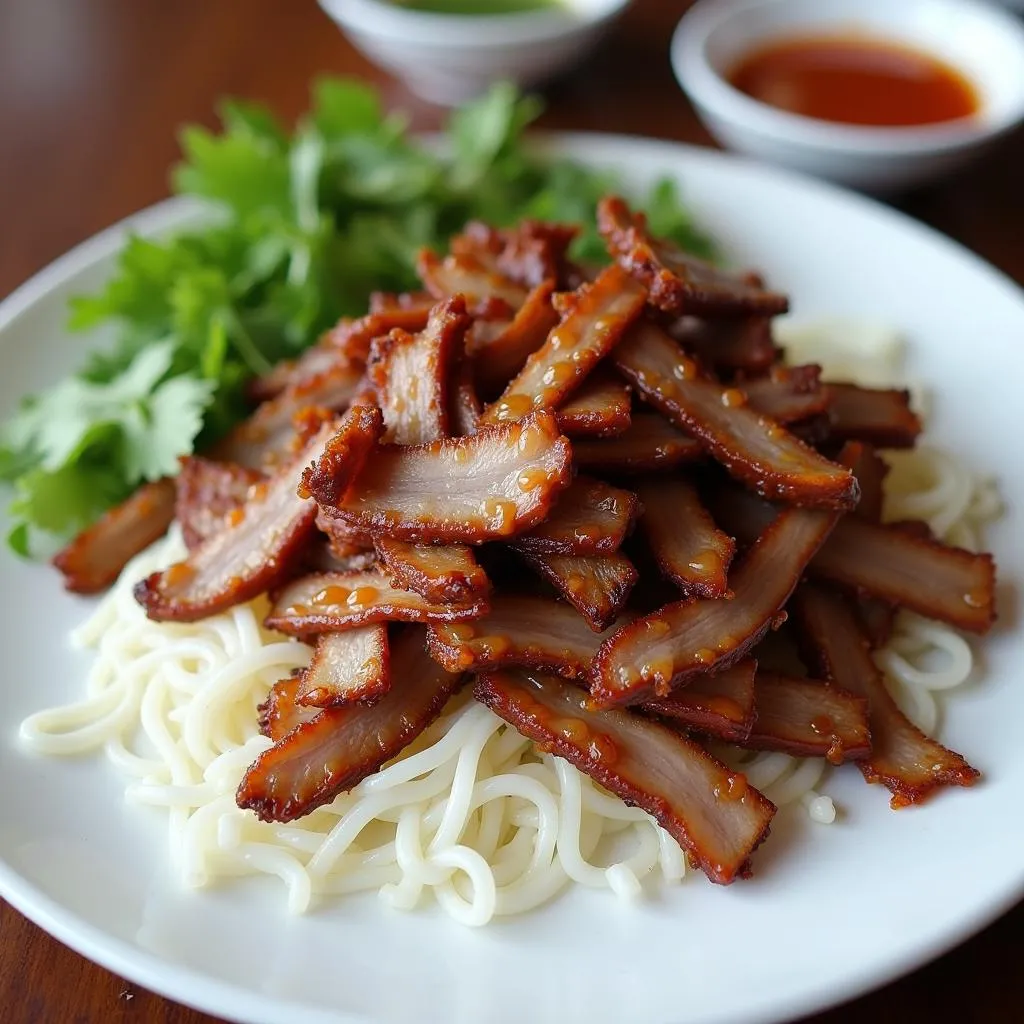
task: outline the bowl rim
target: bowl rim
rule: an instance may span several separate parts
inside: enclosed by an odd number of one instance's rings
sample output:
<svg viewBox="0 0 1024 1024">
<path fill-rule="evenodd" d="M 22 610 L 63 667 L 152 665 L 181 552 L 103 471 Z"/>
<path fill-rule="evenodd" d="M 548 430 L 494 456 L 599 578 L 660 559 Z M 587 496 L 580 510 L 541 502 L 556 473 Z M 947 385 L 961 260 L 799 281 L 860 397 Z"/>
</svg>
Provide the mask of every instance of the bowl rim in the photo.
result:
<svg viewBox="0 0 1024 1024">
<path fill-rule="evenodd" d="M 912 126 L 867 126 L 838 123 L 791 113 L 754 99 L 734 87 L 712 65 L 707 55 L 707 44 L 712 32 L 739 14 L 764 5 L 784 6 L 792 0 L 699 0 L 682 17 L 673 34 L 670 50 L 671 62 L 677 82 L 693 102 L 715 116 L 783 142 L 815 149 L 844 150 L 868 155 L 887 154 L 940 153 L 969 147 L 992 140 L 1010 131 L 1024 119 L 1024 88 L 1013 106 L 997 118 L 962 118 L 940 124 Z M 1009 12 L 978 0 L 941 0 L 942 4 L 963 7 L 995 23 L 996 27 L 1015 41 L 1024 63 L 1024 25 Z M 821 3 L 822 20 L 829 18 L 828 4 Z"/>
<path fill-rule="evenodd" d="M 384 0 L 318 0 L 320 7 L 344 29 L 421 46 L 504 48 L 568 36 L 594 29 L 616 18 L 631 4 L 632 0 L 607 0 L 603 9 L 595 12 L 553 8 L 502 14 L 450 14 L 408 9 Z"/>
</svg>

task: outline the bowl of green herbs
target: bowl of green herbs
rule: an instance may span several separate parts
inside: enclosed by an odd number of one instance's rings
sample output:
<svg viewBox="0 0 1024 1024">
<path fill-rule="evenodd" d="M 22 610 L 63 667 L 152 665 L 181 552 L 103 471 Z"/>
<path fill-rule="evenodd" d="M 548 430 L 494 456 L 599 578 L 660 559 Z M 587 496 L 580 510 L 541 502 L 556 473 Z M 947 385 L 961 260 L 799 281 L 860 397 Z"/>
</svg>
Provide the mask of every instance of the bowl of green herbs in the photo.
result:
<svg viewBox="0 0 1024 1024">
<path fill-rule="evenodd" d="M 629 4 L 629 0 L 319 0 L 322 7 L 359 50 L 384 69 L 399 78 L 417 95 L 441 105 L 455 105 L 481 93 L 494 81 L 505 80 L 530 88 L 580 63 Z"/>
</svg>

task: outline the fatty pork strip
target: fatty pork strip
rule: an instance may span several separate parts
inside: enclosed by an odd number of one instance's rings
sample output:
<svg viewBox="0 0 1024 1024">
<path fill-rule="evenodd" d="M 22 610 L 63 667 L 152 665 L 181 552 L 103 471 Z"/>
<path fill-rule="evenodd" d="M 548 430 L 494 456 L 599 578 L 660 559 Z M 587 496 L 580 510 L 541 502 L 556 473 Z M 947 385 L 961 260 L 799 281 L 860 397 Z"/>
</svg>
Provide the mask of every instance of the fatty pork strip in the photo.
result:
<svg viewBox="0 0 1024 1024">
<path fill-rule="evenodd" d="M 390 652 L 388 645 L 388 628 L 383 622 L 368 626 L 362 626 L 339 633 L 323 633 L 316 638 L 316 647 L 309 665 L 302 673 L 302 681 L 296 701 L 309 707 L 326 708 L 355 703 L 370 704 L 384 696 L 391 687 Z"/>
<path fill-rule="evenodd" d="M 276 743 L 299 725 L 314 719 L 321 709 L 315 706 L 299 704 L 298 698 L 303 682 L 301 669 L 295 669 L 291 675 L 275 683 L 270 689 L 267 698 L 257 707 L 259 732 Z"/>
<path fill-rule="evenodd" d="M 635 494 L 593 478 L 578 476 L 560 496 L 552 510 L 541 524 L 515 538 L 513 545 L 516 550 L 575 555 L 611 553 L 618 550 L 630 530 L 639 510 L 639 503 Z"/>
<path fill-rule="evenodd" d="M 424 249 L 418 254 L 417 271 L 428 292 L 436 299 L 443 299 L 462 294 L 473 315 L 487 314 L 487 318 L 494 319 L 500 311 L 510 316 L 522 307 L 528 295 L 527 287 L 513 281 L 496 269 L 488 266 L 474 253 L 450 254 L 442 259 L 430 250 Z"/>
<path fill-rule="evenodd" d="M 619 369 L 644 398 L 682 430 L 694 436 L 704 448 L 738 480 L 765 496 L 797 504 L 846 509 L 855 506 L 858 496 L 857 482 L 849 470 L 826 459 L 769 418 L 751 408 L 743 391 L 701 377 L 699 368 L 664 331 L 648 320 L 637 323 L 616 347 L 612 357 Z"/>
<path fill-rule="evenodd" d="M 603 632 L 612 624 L 624 608 L 638 579 L 638 573 L 632 562 L 620 552 L 600 555 L 562 555 L 521 550 L 519 554 L 534 571 L 558 590 L 561 596 L 573 606 L 594 632 Z"/>
<path fill-rule="evenodd" d="M 821 367 L 811 364 L 791 367 L 780 365 L 773 367 L 768 375 L 737 381 L 735 386 L 745 394 L 750 408 L 783 424 L 796 423 L 828 412 L 831 406 L 831 390 L 820 382 Z"/>
<path fill-rule="evenodd" d="M 553 414 L 540 410 L 517 422 L 483 428 L 471 437 L 443 439 L 426 444 L 405 446 L 379 445 L 352 487 L 341 487 L 331 480 L 330 466 L 318 466 L 308 485 L 326 515 L 359 528 L 413 542 L 475 543 L 508 538 L 540 523 L 546 517 L 557 494 L 569 484 L 572 470 L 571 448 L 567 439 L 560 435 Z"/>
<path fill-rule="evenodd" d="M 692 437 L 680 432 L 660 414 L 648 412 L 633 412 L 629 426 L 622 434 L 598 440 L 574 440 L 573 445 L 574 462 L 579 469 L 617 474 L 631 474 L 658 471 L 682 464 L 698 461 L 705 456 L 701 444 Z"/>
<path fill-rule="evenodd" d="M 747 739 L 753 728 L 757 711 L 755 705 L 755 673 L 758 663 L 752 659 L 746 659 L 724 670 L 705 676 L 690 686 L 678 688 L 665 696 L 644 702 L 637 707 L 644 712 L 665 719 L 704 735 L 727 741 L 736 742 Z"/>
<path fill-rule="evenodd" d="M 855 385 L 838 383 L 829 385 L 830 401 L 829 407 L 830 439 L 841 442 L 852 439 L 859 440 L 884 448 L 912 448 L 922 428 L 921 420 L 909 407 L 909 392 L 904 390 L 863 388 Z"/>
<path fill-rule="evenodd" d="M 253 414 L 214 446 L 210 453 L 216 459 L 235 463 L 256 470 L 269 470 L 285 463 L 295 454 L 296 418 L 312 407 L 333 412 L 344 410 L 357 394 L 363 376 L 361 364 L 357 365 L 341 360 L 313 377 L 290 385 L 276 397 L 260 405 Z"/>
<path fill-rule="evenodd" d="M 108 511 L 92 525 L 77 535 L 51 561 L 63 576 L 66 589 L 79 594 L 94 594 L 105 589 L 113 583 L 130 560 L 161 537 L 173 522 L 175 509 L 175 485 L 173 480 L 164 478 L 142 485 L 126 500 Z"/>
<path fill-rule="evenodd" d="M 893 793 L 891 805 L 894 809 L 922 801 L 938 787 L 952 785 L 971 786 L 980 775 L 960 754 L 946 748 L 914 726 L 896 704 L 871 656 L 868 642 L 847 599 L 842 595 L 819 585 L 804 584 L 795 594 L 791 603 L 792 613 L 798 625 L 805 657 L 813 670 L 843 689 L 867 700 L 871 743 L 871 754 L 857 763 L 868 783 L 881 782 Z"/>
<path fill-rule="evenodd" d="M 251 489 L 267 479 L 263 473 L 236 464 L 189 456 L 181 459 L 179 473 L 174 479 L 176 491 L 174 517 L 180 525 L 186 547 L 191 551 L 201 542 L 224 527 L 227 517 L 248 499 Z"/>
<path fill-rule="evenodd" d="M 631 398 L 629 388 L 601 365 L 557 411 L 558 425 L 570 438 L 597 437 L 609 437 L 620 435 L 629 428 L 631 421 Z"/>
<path fill-rule="evenodd" d="M 354 704 L 326 709 L 294 727 L 257 758 L 245 774 L 235 797 L 239 808 L 252 810 L 261 820 L 287 822 L 300 817 L 331 801 L 339 793 L 351 789 L 398 754 L 438 717 L 449 698 L 456 692 L 465 677 L 448 673 L 425 652 L 423 627 L 412 627 L 396 635 L 391 646 L 391 669 L 394 685 L 372 705 Z"/>
<path fill-rule="evenodd" d="M 692 317 L 683 317 L 668 328 L 671 336 L 703 364 L 728 377 L 738 372 L 758 376 L 768 372 L 779 357 L 779 352 L 773 341 L 770 316 L 731 316 L 723 319 L 703 320 Z"/>
<path fill-rule="evenodd" d="M 460 234 L 453 237 L 450 244 L 451 252 L 457 255 L 473 255 L 482 262 L 520 284 L 534 286 L 547 279 L 561 279 L 564 275 L 568 248 L 580 231 L 576 225 L 525 219 L 509 229 L 496 229 L 480 221 L 470 221 Z"/>
<path fill-rule="evenodd" d="M 523 666 L 550 672 L 572 679 L 586 680 L 593 657 L 608 631 L 595 634 L 572 606 L 548 597 L 528 595 L 502 594 L 494 597 L 487 612 L 471 622 L 435 623 L 428 626 L 427 645 L 432 656 L 448 670 L 477 672 L 513 666 Z"/>
<path fill-rule="evenodd" d="M 391 585 L 382 573 L 370 570 L 361 572 L 316 574 L 293 579 L 272 595 L 272 604 L 265 621 L 268 628 L 299 637 L 379 622 L 393 621 L 397 622 L 462 621 L 476 618 L 488 609 L 487 597 L 470 595 L 466 601 L 431 603 L 418 593 Z"/>
<path fill-rule="evenodd" d="M 700 746 L 658 722 L 623 709 L 592 711 L 585 693 L 556 678 L 536 673 L 505 671 L 479 676 L 474 690 L 476 698 L 534 742 L 571 763 L 608 790 L 651 814 L 715 883 L 727 884 L 749 873 L 749 857 L 767 835 L 775 806 L 746 782 L 745 777 L 720 764 Z"/>
<path fill-rule="evenodd" d="M 766 634 L 800 580 L 806 566 L 835 525 L 838 511 L 787 507 L 741 559 L 729 578 L 732 600 L 686 600 L 670 604 L 627 625 L 603 644 L 594 662 L 591 695 L 602 706 L 634 704 L 666 693 L 701 674 L 725 668 L 744 657 Z"/>
<path fill-rule="evenodd" d="M 470 333 L 466 349 L 473 369 L 474 379 L 482 394 L 490 398 L 495 397 L 522 368 L 527 358 L 543 344 L 551 330 L 558 324 L 559 318 L 550 301 L 556 283 L 550 280 L 541 283 L 530 291 L 514 318 L 492 336 L 475 330 Z"/>
<path fill-rule="evenodd" d="M 415 335 L 402 331 L 394 331 L 373 341 L 367 368 L 367 378 L 375 389 L 377 405 L 381 408 L 385 424 L 384 441 L 400 444 L 416 444 L 449 435 L 449 384 L 453 362 L 471 322 L 465 311 L 465 302 L 460 296 L 435 305 L 424 330 Z"/>
<path fill-rule="evenodd" d="M 335 472 L 353 477 L 373 438 L 379 435 L 381 424 L 379 411 L 356 407 L 338 423 L 325 424 L 296 458 L 264 484 L 257 485 L 247 502 L 228 517 L 225 527 L 199 544 L 186 559 L 137 583 L 134 595 L 152 620 L 196 621 L 246 601 L 283 582 L 300 565 L 306 547 L 314 535 L 317 505 L 298 493 L 308 466 L 319 458 L 340 437 L 349 438 L 347 464 L 335 463 Z"/>
<path fill-rule="evenodd" d="M 375 538 L 374 545 L 385 572 L 393 586 L 413 591 L 431 603 L 459 603 L 486 596 L 490 592 L 491 586 L 486 574 L 477 561 L 471 548 L 465 545 L 443 545 L 415 544 L 383 536 Z"/>
<path fill-rule="evenodd" d="M 785 296 L 765 290 L 756 274 L 727 272 L 683 252 L 669 242 L 651 238 L 647 231 L 645 217 L 641 214 L 633 214 L 621 197 L 607 196 L 598 203 L 597 212 L 598 227 L 613 258 L 640 281 L 649 292 L 651 303 L 665 312 L 677 316 L 711 314 L 724 315 L 745 313 L 778 314 L 788 311 L 788 301 Z"/>
<path fill-rule="evenodd" d="M 583 382 L 596 365 L 615 345 L 625 330 L 642 312 L 646 299 L 645 290 L 617 266 L 611 266 L 603 271 L 592 284 L 585 284 L 574 294 L 571 307 L 548 336 L 543 345 L 528 357 L 521 371 L 510 381 L 499 399 L 485 410 L 483 423 L 493 423 L 519 419 L 535 408 L 558 409 Z"/>
<path fill-rule="evenodd" d="M 735 552 L 735 541 L 719 529 L 700 501 L 695 486 L 682 478 L 666 479 L 651 477 L 642 480 L 637 488 L 637 494 L 643 506 L 643 514 L 640 523 L 662 575 L 680 588 L 686 596 L 711 599 L 725 597 L 728 587 L 727 574 Z"/>
<path fill-rule="evenodd" d="M 985 633 L 996 618 L 995 564 L 990 553 L 978 554 L 937 542 L 909 523 L 882 525 L 852 514 L 843 517 L 808 566 L 808 574 L 837 584 L 862 596 L 869 596 L 970 632 Z M 727 487 L 712 496 L 714 516 L 740 541 L 751 541 L 778 513 L 778 508 L 740 489 Z"/>
<path fill-rule="evenodd" d="M 274 398 L 290 386 L 300 388 L 333 367 L 344 365 L 360 371 L 366 362 L 372 340 L 397 328 L 412 333 L 422 330 L 435 300 L 428 295 L 422 294 L 382 297 L 378 292 L 371 296 L 371 309 L 369 314 L 356 320 L 343 319 L 294 361 L 282 361 L 267 374 L 252 381 L 247 391 L 253 401 L 262 402 Z"/>
<path fill-rule="evenodd" d="M 825 757 L 833 766 L 849 760 L 867 757 L 872 749 L 866 700 L 819 680 L 805 679 L 759 671 L 755 679 L 755 720 L 750 735 L 737 741 L 739 745 L 750 749 L 779 751 L 797 757 Z"/>
</svg>

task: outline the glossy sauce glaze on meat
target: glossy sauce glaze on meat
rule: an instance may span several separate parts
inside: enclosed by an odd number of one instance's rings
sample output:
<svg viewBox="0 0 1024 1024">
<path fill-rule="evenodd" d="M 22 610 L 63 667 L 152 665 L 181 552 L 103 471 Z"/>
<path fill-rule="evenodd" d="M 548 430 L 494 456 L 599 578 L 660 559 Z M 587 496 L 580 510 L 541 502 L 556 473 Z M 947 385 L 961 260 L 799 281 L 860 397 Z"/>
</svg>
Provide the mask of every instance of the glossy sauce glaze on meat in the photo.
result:
<svg viewBox="0 0 1024 1024">
<path fill-rule="evenodd" d="M 268 626 L 312 646 L 310 667 L 274 684 L 260 708 L 260 727 L 273 743 L 245 774 L 237 802 L 267 820 L 289 821 L 321 806 L 397 756 L 439 715 L 449 697 L 475 675 L 474 695 L 514 728 L 652 815 L 716 883 L 743 878 L 776 810 L 768 800 L 704 749 L 705 739 L 858 765 L 867 779 L 889 785 L 897 805 L 919 801 L 940 787 L 973 783 L 976 769 L 912 725 L 898 709 L 871 657 L 902 607 L 981 634 L 996 618 L 993 559 L 943 545 L 918 524 L 881 523 L 885 462 L 873 445 L 913 446 L 921 428 L 905 392 L 823 383 L 817 365 L 785 367 L 772 335 L 772 317 L 789 307 L 756 273 L 723 271 L 650 236 L 644 218 L 610 196 L 598 210 L 610 264 L 594 271 L 572 265 L 573 227 L 528 222 L 499 230 L 475 223 L 453 240 L 450 255 L 421 254 L 422 293 L 375 296 L 367 317 L 343 323 L 306 354 L 255 383 L 251 394 L 264 401 L 216 450 L 186 462 L 177 485 L 177 516 L 190 541 L 187 559 L 139 583 L 136 595 L 153 619 L 192 621 L 269 592 Z M 176 489 L 162 481 L 144 490 L 67 549 L 57 560 L 73 587 L 93 590 L 168 521 Z M 791 616 L 810 675 L 777 671 L 765 640 Z"/>
</svg>

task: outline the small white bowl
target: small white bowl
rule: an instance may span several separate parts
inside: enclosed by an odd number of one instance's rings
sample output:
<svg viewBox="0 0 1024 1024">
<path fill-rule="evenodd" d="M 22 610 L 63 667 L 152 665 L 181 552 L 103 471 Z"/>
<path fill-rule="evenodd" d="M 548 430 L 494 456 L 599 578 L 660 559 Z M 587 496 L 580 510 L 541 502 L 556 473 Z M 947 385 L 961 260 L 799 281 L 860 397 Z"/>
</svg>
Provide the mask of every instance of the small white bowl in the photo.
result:
<svg viewBox="0 0 1024 1024">
<path fill-rule="evenodd" d="M 871 192 L 903 189 L 940 176 L 972 160 L 1024 118 L 1024 24 L 1003 10 L 973 0 L 701 0 L 683 17 L 672 39 L 672 62 L 675 75 L 711 134 L 723 145 L 758 158 Z M 974 117 L 928 126 L 874 128 L 842 124 L 795 115 L 755 100 L 730 85 L 726 76 L 741 56 L 766 42 L 798 35 L 852 32 L 904 44 L 932 54 L 960 71 L 977 89 L 981 110 Z"/>
<path fill-rule="evenodd" d="M 325 11 L 367 57 L 406 83 L 410 90 L 431 102 L 452 106 L 483 92 L 492 81 L 507 80 L 525 88 L 533 86 L 573 66 L 591 50 L 601 36 L 629 4 L 631 0 L 565 0 L 556 8 L 503 15 L 453 15 L 411 10 L 382 0 L 318 0 Z"/>
</svg>

